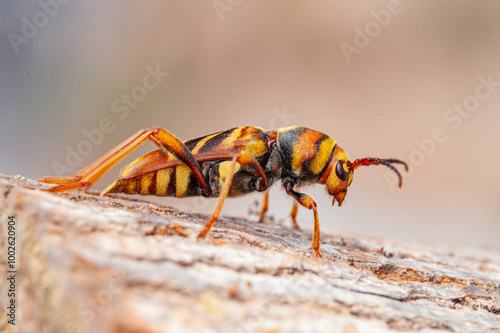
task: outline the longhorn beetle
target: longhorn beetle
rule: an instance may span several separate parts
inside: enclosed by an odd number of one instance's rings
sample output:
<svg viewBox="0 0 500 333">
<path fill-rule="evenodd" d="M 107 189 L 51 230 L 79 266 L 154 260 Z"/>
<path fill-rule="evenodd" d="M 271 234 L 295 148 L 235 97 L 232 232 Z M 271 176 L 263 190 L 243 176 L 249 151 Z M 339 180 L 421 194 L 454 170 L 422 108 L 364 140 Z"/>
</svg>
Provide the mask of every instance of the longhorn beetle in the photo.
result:
<svg viewBox="0 0 500 333">
<path fill-rule="evenodd" d="M 288 195 L 295 199 L 290 216 L 297 229 L 296 217 L 299 204 L 314 212 L 314 230 L 312 245 L 316 257 L 322 257 L 320 250 L 320 228 L 316 202 L 310 195 L 296 191 L 297 187 L 317 183 L 326 185 L 327 192 L 333 196 L 332 206 L 337 201 L 339 206 L 343 203 L 348 187 L 352 182 L 354 170 L 360 166 L 376 165 L 380 164 L 388 167 L 396 173 L 399 179 L 399 187 L 402 187 L 402 176 L 392 163 L 401 163 L 408 170 L 406 163 L 397 159 L 363 158 L 350 161 L 343 149 L 339 147 L 334 139 L 316 130 L 294 126 L 266 132 L 258 127 L 245 126 L 231 129 L 183 142 L 169 132 L 160 128 L 152 127 L 139 131 L 94 162 L 77 173 L 75 177 L 45 177 L 39 181 L 58 185 L 46 190 L 53 192 L 61 192 L 91 186 L 107 171 L 124 157 L 148 139 L 154 142 L 159 148 L 137 159 L 122 170 L 119 178 L 100 194 L 118 193 L 183 197 L 196 196 L 219 197 L 218 202 L 209 220 L 197 237 L 205 238 L 218 218 L 226 197 L 236 197 L 255 191 L 265 191 L 260 218 L 264 217 L 268 204 L 268 188 L 275 182 L 280 180 Z"/>
</svg>

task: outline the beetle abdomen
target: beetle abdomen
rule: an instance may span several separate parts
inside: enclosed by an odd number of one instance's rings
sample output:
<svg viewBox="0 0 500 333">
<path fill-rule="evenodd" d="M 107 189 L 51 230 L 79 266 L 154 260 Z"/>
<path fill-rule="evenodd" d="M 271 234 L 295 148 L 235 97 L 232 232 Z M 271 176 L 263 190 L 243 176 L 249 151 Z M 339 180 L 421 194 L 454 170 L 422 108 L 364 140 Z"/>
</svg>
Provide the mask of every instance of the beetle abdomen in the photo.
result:
<svg viewBox="0 0 500 333">
<path fill-rule="evenodd" d="M 199 196 L 200 192 L 198 183 L 194 175 L 186 165 L 180 165 L 175 167 L 162 169 L 147 173 L 130 177 L 118 179 L 105 190 L 105 193 L 118 193 L 133 194 L 180 197 Z"/>
<path fill-rule="evenodd" d="M 104 193 L 117 193 L 180 197 L 201 196 L 201 194 L 198 183 L 194 175 L 188 167 L 184 165 L 162 169 L 147 173 L 118 179 L 106 189 Z M 237 163 L 236 170 L 228 196 L 232 197 L 239 196 L 252 192 L 256 190 L 255 186 L 256 182 L 255 177 L 248 167 L 242 169 Z M 210 163 L 206 165 L 202 164 L 202 168 L 205 175 L 210 174 L 211 197 L 217 197 L 222 188 L 228 172 L 231 161 Z"/>
<path fill-rule="evenodd" d="M 331 158 L 332 153 L 337 143 L 334 139 L 320 132 L 308 128 L 292 126 L 293 127 L 282 128 L 278 130 L 277 139 L 277 144 L 282 156 L 285 169 L 294 177 L 303 180 L 317 180 L 325 170 Z"/>
</svg>

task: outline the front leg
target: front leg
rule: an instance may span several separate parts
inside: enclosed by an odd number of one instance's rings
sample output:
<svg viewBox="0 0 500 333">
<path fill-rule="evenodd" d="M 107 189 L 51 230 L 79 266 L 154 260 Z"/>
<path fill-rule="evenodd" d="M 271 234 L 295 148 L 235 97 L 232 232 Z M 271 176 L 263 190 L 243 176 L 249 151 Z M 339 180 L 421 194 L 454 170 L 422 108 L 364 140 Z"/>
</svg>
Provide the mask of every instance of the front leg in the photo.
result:
<svg viewBox="0 0 500 333">
<path fill-rule="evenodd" d="M 321 258 L 322 256 L 319 250 L 320 244 L 320 228 L 316 202 L 314 200 L 310 195 L 303 193 L 296 192 L 293 188 L 293 184 L 290 182 L 285 182 L 284 185 L 286 192 L 296 200 L 300 204 L 308 209 L 312 209 L 314 216 L 314 231 L 312 243 L 311 247 L 315 252 L 315 257 Z"/>
</svg>

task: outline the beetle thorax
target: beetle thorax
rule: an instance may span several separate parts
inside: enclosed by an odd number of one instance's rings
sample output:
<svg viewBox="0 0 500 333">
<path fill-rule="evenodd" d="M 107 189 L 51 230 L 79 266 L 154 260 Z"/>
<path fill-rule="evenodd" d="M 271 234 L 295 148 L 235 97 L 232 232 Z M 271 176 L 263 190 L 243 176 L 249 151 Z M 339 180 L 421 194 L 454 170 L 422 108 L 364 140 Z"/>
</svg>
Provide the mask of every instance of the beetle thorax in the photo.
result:
<svg viewBox="0 0 500 333">
<path fill-rule="evenodd" d="M 294 126 L 280 129 L 278 131 L 276 144 L 282 158 L 284 171 L 291 177 L 301 182 L 316 182 L 321 176 L 327 167 L 332 155 L 332 153 L 336 145 L 336 141 L 323 133 L 303 127 L 298 127 Z"/>
</svg>

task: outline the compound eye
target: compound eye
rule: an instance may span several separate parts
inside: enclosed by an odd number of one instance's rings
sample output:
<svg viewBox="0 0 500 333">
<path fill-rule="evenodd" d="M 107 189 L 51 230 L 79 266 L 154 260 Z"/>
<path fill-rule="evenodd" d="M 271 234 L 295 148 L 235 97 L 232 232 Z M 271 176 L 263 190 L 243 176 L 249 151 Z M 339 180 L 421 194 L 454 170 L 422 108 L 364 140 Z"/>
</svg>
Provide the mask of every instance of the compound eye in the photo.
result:
<svg viewBox="0 0 500 333">
<path fill-rule="evenodd" d="M 336 165 L 336 174 L 341 180 L 346 181 L 348 180 L 350 171 L 347 165 L 344 161 L 339 161 Z"/>
</svg>

